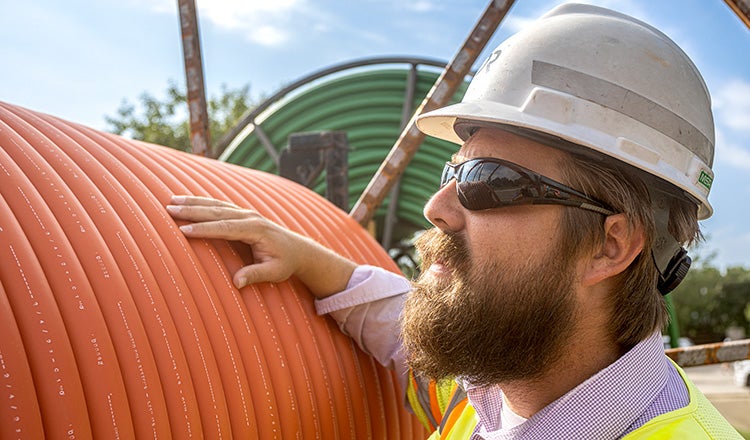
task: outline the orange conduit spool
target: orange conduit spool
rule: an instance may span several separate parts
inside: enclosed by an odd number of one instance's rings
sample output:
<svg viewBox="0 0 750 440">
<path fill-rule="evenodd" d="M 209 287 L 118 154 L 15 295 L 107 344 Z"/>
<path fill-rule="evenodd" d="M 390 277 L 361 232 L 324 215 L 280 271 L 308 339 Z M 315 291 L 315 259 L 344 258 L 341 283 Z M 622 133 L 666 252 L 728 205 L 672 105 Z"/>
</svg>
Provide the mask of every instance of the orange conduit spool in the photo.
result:
<svg viewBox="0 0 750 440">
<path fill-rule="evenodd" d="M 0 335 L 0 438 L 320 438 L 324 439 L 377 438 L 425 438 L 426 432 L 403 407 L 403 395 L 394 374 L 360 351 L 330 318 L 316 316 L 310 293 L 295 279 L 279 284 L 258 284 L 237 291 L 230 280 L 234 271 L 253 260 L 248 246 L 216 240 L 186 240 L 164 208 L 172 194 L 194 194 L 226 199 L 250 208 L 357 261 L 398 270 L 386 253 L 355 221 L 316 194 L 292 182 L 273 175 L 111 135 L 5 103 L 0 105 Z"/>
</svg>

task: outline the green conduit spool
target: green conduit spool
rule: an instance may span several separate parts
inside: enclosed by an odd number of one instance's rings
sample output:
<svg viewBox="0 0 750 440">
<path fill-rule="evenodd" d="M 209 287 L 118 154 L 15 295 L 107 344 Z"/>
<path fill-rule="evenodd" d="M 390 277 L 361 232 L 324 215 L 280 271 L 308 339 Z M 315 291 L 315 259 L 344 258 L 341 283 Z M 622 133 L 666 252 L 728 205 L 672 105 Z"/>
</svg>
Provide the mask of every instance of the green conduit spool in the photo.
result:
<svg viewBox="0 0 750 440">
<path fill-rule="evenodd" d="M 332 74 L 280 101 L 255 119 L 278 153 L 286 147 L 289 135 L 294 133 L 341 130 L 347 133 L 350 149 L 348 157 L 349 167 L 349 206 L 353 205 L 363 192 L 401 133 L 403 108 L 407 95 L 410 67 L 388 66 L 380 65 L 367 68 L 354 68 L 347 72 Z M 416 232 L 430 226 L 422 214 L 423 206 L 438 187 L 440 173 L 444 163 L 457 150 L 457 146 L 448 142 L 427 137 L 401 179 L 392 242 L 408 239 Z M 278 174 L 277 165 L 264 146 L 253 124 L 249 123 L 231 142 L 218 160 Z M 416 110 L 439 76 L 438 69 L 426 70 L 417 68 L 415 85 L 411 108 Z M 381 239 L 390 196 L 378 210 L 375 216 L 377 236 Z M 325 181 L 322 175 L 317 181 L 313 189 L 320 194 L 325 193 Z M 454 102 L 462 97 L 468 83 L 464 83 L 454 97 Z"/>
</svg>

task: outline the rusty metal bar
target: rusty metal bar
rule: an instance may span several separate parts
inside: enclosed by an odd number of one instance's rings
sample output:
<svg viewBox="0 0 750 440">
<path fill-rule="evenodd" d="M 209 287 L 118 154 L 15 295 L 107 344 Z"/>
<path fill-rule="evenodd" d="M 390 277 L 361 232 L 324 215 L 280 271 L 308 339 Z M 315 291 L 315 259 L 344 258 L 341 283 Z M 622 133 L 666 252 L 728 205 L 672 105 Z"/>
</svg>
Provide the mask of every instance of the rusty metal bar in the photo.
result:
<svg viewBox="0 0 750 440">
<path fill-rule="evenodd" d="M 496 1 L 491 2 L 460 49 L 437 80 L 435 84 L 418 108 L 375 175 L 349 214 L 363 226 L 367 225 L 399 176 L 401 175 L 417 151 L 425 136 L 416 126 L 415 122 L 418 115 L 445 105 L 450 99 L 461 84 L 465 76 L 470 70 L 474 62 L 485 46 L 514 2 L 514 0 Z"/>
<path fill-rule="evenodd" d="M 668 349 L 664 352 L 679 365 L 685 367 L 704 365 L 727 362 L 750 359 L 750 338 L 741 340 L 692 346 L 681 348 Z"/>
<path fill-rule="evenodd" d="M 397 213 L 400 193 L 401 179 L 399 176 L 392 186 L 386 215 L 383 224 L 383 231 L 381 240 L 381 244 L 386 250 L 390 248 L 392 243 L 393 230 L 397 222 Z M 407 125 L 414 110 L 414 104 L 413 103 L 417 85 L 418 77 L 417 66 L 413 64 L 408 73 L 400 126 L 401 131 Z"/>
<path fill-rule="evenodd" d="M 187 86 L 187 98 L 190 122 L 190 133 L 192 153 L 211 157 L 215 157 L 210 146 L 209 120 L 205 92 L 200 42 L 196 9 L 194 0 L 178 0 L 179 13 L 183 47 L 184 60 Z"/>
<path fill-rule="evenodd" d="M 738 16 L 749 29 L 750 27 L 750 0 L 725 0 L 725 2 Z"/>
</svg>

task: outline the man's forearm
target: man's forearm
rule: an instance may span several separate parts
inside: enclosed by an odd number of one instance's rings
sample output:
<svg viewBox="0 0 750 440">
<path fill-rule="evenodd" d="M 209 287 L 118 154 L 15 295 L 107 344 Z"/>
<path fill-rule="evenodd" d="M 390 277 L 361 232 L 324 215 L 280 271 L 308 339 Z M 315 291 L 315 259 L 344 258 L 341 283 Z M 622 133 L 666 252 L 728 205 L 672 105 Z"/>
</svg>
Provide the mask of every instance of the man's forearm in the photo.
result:
<svg viewBox="0 0 750 440">
<path fill-rule="evenodd" d="M 295 274 L 308 288 L 313 295 L 318 299 L 324 298 L 347 289 L 347 285 L 355 269 L 357 264 L 309 239 L 300 240 L 301 255 L 305 255 L 305 262 Z"/>
</svg>

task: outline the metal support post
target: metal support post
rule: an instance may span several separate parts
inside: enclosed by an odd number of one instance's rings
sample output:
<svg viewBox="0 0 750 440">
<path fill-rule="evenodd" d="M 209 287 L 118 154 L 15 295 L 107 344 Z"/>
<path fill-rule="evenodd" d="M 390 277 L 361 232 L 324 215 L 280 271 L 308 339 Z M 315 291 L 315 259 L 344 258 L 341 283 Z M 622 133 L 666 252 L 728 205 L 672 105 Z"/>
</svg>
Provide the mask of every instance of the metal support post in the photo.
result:
<svg viewBox="0 0 750 440">
<path fill-rule="evenodd" d="M 209 120 L 206 101 L 198 25 L 196 9 L 194 0 L 178 0 L 180 22 L 181 28 L 187 89 L 187 98 L 190 122 L 190 134 L 192 153 L 211 157 L 215 157 L 211 149 L 210 142 Z"/>
</svg>

